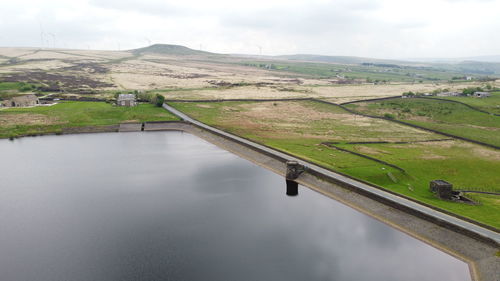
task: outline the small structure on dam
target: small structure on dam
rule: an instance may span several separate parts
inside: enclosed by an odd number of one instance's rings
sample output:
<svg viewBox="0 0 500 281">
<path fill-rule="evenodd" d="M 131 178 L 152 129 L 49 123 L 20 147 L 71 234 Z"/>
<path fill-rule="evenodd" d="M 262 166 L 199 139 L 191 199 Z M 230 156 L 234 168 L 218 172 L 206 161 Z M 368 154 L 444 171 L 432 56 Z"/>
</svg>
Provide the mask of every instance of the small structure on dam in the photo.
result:
<svg viewBox="0 0 500 281">
<path fill-rule="evenodd" d="M 300 164 L 296 161 L 287 161 L 286 164 L 286 181 L 287 189 L 286 194 L 289 196 L 297 196 L 298 194 L 298 184 L 295 180 L 306 170 L 306 167 Z"/>
<path fill-rule="evenodd" d="M 470 204 L 474 204 L 474 202 L 470 199 L 464 196 L 463 192 L 458 190 L 453 191 L 453 185 L 450 183 L 446 181 L 442 180 L 434 180 L 430 182 L 430 188 L 431 192 L 435 193 L 438 197 L 439 198 L 443 200 L 450 200 L 450 201 L 466 203 Z"/>
<path fill-rule="evenodd" d="M 437 195 L 440 199 L 444 199 L 451 200 L 453 193 L 453 189 L 452 191 L 453 186 L 452 184 L 446 181 L 442 180 L 434 180 L 430 182 L 430 188 L 431 192 L 436 193 Z"/>
</svg>

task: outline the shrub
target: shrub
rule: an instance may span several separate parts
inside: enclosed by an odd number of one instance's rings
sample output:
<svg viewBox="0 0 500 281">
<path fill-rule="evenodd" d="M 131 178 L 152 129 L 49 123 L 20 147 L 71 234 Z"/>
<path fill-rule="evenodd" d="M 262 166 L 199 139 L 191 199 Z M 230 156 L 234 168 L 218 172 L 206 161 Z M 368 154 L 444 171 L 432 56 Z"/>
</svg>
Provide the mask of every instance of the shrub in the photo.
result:
<svg viewBox="0 0 500 281">
<path fill-rule="evenodd" d="M 384 116 L 385 118 L 390 119 L 395 119 L 395 116 L 393 114 L 389 113 L 385 113 Z"/>
<path fill-rule="evenodd" d="M 163 95 L 157 94 L 156 96 L 156 100 L 155 102 L 156 106 L 161 107 L 162 107 L 165 100 L 165 97 Z"/>
<path fill-rule="evenodd" d="M 464 89 L 463 89 L 462 93 L 465 95 L 471 95 L 475 92 L 477 91 L 482 92 L 483 90 L 482 88 L 478 87 L 469 87 Z"/>
</svg>

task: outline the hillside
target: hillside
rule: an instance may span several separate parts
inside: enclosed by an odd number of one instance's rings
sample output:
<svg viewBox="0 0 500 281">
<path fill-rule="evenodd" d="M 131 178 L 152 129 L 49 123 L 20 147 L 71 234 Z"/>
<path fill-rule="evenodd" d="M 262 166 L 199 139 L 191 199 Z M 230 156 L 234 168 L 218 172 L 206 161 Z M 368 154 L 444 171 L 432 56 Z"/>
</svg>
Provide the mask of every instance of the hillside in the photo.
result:
<svg viewBox="0 0 500 281">
<path fill-rule="evenodd" d="M 152 54 L 173 55 L 218 55 L 218 54 L 197 50 L 191 49 L 187 47 L 179 45 L 163 44 L 155 44 L 150 46 L 137 49 L 131 50 L 135 55 L 142 54 Z"/>
<path fill-rule="evenodd" d="M 275 58 L 290 60 L 299 61 L 322 62 L 330 63 L 347 64 L 360 64 L 364 63 L 387 64 L 394 64 L 403 65 L 412 64 L 411 62 L 407 62 L 394 60 L 382 59 L 369 58 L 352 56 L 327 56 L 323 55 L 303 54 L 297 54 L 293 55 L 288 55 L 276 56 Z"/>
</svg>

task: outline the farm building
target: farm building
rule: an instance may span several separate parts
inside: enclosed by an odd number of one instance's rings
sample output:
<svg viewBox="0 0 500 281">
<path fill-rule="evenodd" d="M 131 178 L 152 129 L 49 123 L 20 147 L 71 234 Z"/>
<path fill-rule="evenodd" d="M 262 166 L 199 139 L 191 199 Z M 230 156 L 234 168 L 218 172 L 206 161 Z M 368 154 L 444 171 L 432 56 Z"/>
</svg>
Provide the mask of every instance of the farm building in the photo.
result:
<svg viewBox="0 0 500 281">
<path fill-rule="evenodd" d="M 480 98 L 489 97 L 490 95 L 490 93 L 488 92 L 474 92 L 473 96 L 476 97 Z"/>
<path fill-rule="evenodd" d="M 118 106 L 126 106 L 128 107 L 135 106 L 137 105 L 136 98 L 134 94 L 119 94 L 119 95 L 116 102 Z"/>
<path fill-rule="evenodd" d="M 22 107 L 35 106 L 39 104 L 40 104 L 38 97 L 33 94 L 27 94 L 29 95 L 17 96 L 12 98 L 8 100 L 6 100 L 2 102 L 2 106 L 7 107 Z"/>
<path fill-rule="evenodd" d="M 440 92 L 442 93 L 437 93 L 436 96 L 444 97 L 453 96 L 459 96 L 462 94 L 458 92 Z"/>
</svg>

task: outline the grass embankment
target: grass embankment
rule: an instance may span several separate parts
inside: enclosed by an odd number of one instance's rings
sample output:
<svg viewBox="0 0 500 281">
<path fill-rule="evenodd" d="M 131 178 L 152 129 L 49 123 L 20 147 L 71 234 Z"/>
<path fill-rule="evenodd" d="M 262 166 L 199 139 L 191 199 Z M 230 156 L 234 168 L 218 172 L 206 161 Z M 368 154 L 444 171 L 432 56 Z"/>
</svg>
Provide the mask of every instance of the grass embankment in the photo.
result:
<svg viewBox="0 0 500 281">
<path fill-rule="evenodd" d="M 52 106 L 43 106 L 28 108 L 12 108 L 0 110 L 0 138 L 4 138 L 51 133 L 61 133 L 63 129 L 68 128 L 91 126 L 100 126 L 113 125 L 128 121 L 142 122 L 149 121 L 163 121 L 178 120 L 178 118 L 169 113 L 162 108 L 149 104 L 141 104 L 135 107 L 119 107 L 103 102 L 62 102 Z"/>
<path fill-rule="evenodd" d="M 478 141 L 497 146 L 500 146 L 500 116 L 496 116 L 476 111 L 464 105 L 456 103 L 439 100 L 425 99 L 394 99 L 382 101 L 367 102 L 352 104 L 348 104 L 347 107 L 359 112 L 370 115 L 390 117 L 427 128 Z M 489 100 L 494 103 L 497 100 Z M 500 105 L 498 102 L 495 106 Z"/>
<path fill-rule="evenodd" d="M 500 227 L 500 206 L 498 196 L 474 195 L 474 199 L 481 201 L 479 205 L 470 205 L 439 200 L 429 190 L 429 181 L 436 179 L 444 179 L 454 184 L 457 189 L 469 189 L 500 192 L 498 170 L 500 170 L 500 152 L 489 148 L 456 140 L 428 141 L 446 139 L 442 136 L 387 121 L 353 115 L 338 107 L 308 101 L 300 102 L 261 102 L 257 103 L 231 102 L 209 103 L 171 103 L 174 107 L 207 124 L 267 145 L 329 168 L 432 205 L 498 228 Z M 323 142 L 335 142 L 335 146 L 372 157 L 402 168 L 404 172 L 393 167 L 324 145 Z M 350 142 L 378 142 L 385 141 L 390 143 L 360 144 L 350 144 Z"/>
</svg>

